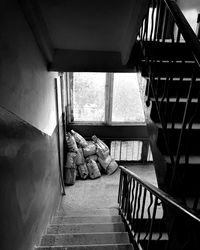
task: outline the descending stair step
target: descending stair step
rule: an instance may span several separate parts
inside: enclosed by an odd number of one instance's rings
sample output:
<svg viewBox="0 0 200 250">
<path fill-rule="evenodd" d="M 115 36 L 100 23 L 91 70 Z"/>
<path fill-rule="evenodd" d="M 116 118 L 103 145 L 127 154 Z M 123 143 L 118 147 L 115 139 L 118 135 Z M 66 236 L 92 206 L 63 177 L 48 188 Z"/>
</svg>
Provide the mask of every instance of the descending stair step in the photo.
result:
<svg viewBox="0 0 200 250">
<path fill-rule="evenodd" d="M 189 86 L 190 88 L 191 79 L 185 79 L 187 78 L 182 79 L 178 78 L 173 78 L 175 79 L 168 79 L 168 92 L 171 98 L 172 97 L 177 97 L 178 95 L 183 98 L 185 98 L 188 96 Z M 157 78 L 152 81 L 152 85 L 155 92 L 155 88 L 158 95 L 158 97 L 162 97 L 163 95 L 166 84 L 166 78 L 160 79 Z M 192 89 L 192 96 L 197 99 L 200 88 L 200 80 L 196 81 Z M 149 96 L 152 98 L 153 96 L 152 89 L 150 88 Z"/>
<path fill-rule="evenodd" d="M 175 43 L 167 42 L 147 41 L 143 41 L 143 50 L 144 56 L 150 58 L 150 59 L 159 60 L 194 60 L 192 54 L 185 43 Z"/>
<path fill-rule="evenodd" d="M 158 250 L 165 249 L 166 245 L 168 241 L 168 237 L 167 233 L 161 233 L 163 234 L 157 233 L 153 233 L 152 236 L 149 247 L 148 249 L 151 250 Z M 147 233 L 142 233 L 140 234 L 140 238 L 139 242 L 142 248 L 143 249 L 147 249 L 149 237 L 150 236 L 145 234 Z"/>
<path fill-rule="evenodd" d="M 71 223 L 69 224 L 76 223 L 74 224 L 79 223 L 107 223 L 116 222 L 120 222 L 122 221 L 121 216 L 87 216 L 77 217 L 59 216 L 54 216 L 52 220 L 52 224 L 64 224 Z"/>
<path fill-rule="evenodd" d="M 199 124 L 194 124 L 194 125 L 191 130 L 186 129 L 185 132 L 186 132 L 184 136 L 180 145 L 180 149 L 182 153 L 187 152 L 190 154 L 195 155 L 199 155 L 200 153 L 199 140 L 200 142 L 200 128 Z M 175 129 L 170 129 L 170 123 L 167 127 L 169 128 L 165 130 L 165 134 L 168 139 L 168 144 L 170 148 L 170 150 L 172 154 L 176 154 L 179 142 L 179 140 L 181 132 L 181 124 L 175 124 Z M 165 141 L 164 136 L 163 129 L 159 128 L 158 132 L 157 145 L 161 153 L 165 154 L 164 155 L 168 153 L 165 143 L 162 143 Z"/>
<path fill-rule="evenodd" d="M 200 156 L 192 155 L 190 155 L 189 160 L 189 164 L 192 165 L 197 165 L 197 167 L 200 163 Z M 179 165 L 182 166 L 180 165 L 185 165 L 185 156 L 181 156 L 180 158 Z M 170 158 L 169 156 L 165 155 L 164 157 L 166 162 L 169 164 L 171 163 Z M 175 159 L 175 156 L 174 157 Z"/>
<path fill-rule="evenodd" d="M 186 102 L 180 102 L 177 104 L 174 102 L 165 103 L 167 102 L 165 100 L 162 104 L 160 103 L 159 102 L 160 107 L 160 111 L 161 115 L 165 121 L 165 122 L 170 123 L 173 121 L 177 123 L 181 123 L 183 118 L 186 104 Z M 156 105 L 156 103 L 153 99 L 152 102 L 152 106 L 151 113 L 150 115 L 152 120 L 156 123 L 160 123 L 160 122 Z M 188 110 L 188 119 L 192 117 L 191 116 L 198 105 L 196 102 L 193 102 L 189 105 Z"/>
<path fill-rule="evenodd" d="M 57 234 L 47 235 L 43 236 L 41 242 L 40 246 L 62 246 L 83 245 L 89 245 L 108 244 L 129 243 L 129 240 L 128 233 L 122 232 L 118 232 L 120 233 L 100 233 L 70 234 Z"/>
<path fill-rule="evenodd" d="M 72 233 L 84 233 L 95 232 L 93 233 L 100 232 L 124 232 L 125 230 L 124 224 L 122 223 L 102 223 L 97 224 L 75 224 L 57 225 L 50 225 L 47 230 L 47 234 L 55 234 Z"/>
<path fill-rule="evenodd" d="M 195 133 L 199 131 L 197 130 L 200 130 L 200 124 L 198 123 L 193 123 L 192 128 Z M 173 131 L 176 132 L 176 131 L 181 129 L 182 128 L 182 124 L 180 123 L 176 123 L 175 122 Z M 167 127 L 165 128 L 170 129 L 172 128 L 172 124 L 170 121 L 168 124 L 167 122 Z M 163 126 L 159 123 L 156 123 L 156 125 L 160 130 L 162 127 Z M 188 124 L 187 123 L 186 128 L 188 128 Z"/>
<path fill-rule="evenodd" d="M 91 245 L 73 246 L 66 247 L 62 246 L 49 246 L 43 246 L 35 248 L 35 250 L 134 250 L 132 245 L 130 244 L 104 244 L 100 245 Z"/>
<path fill-rule="evenodd" d="M 118 208 L 108 209 L 102 209 L 90 210 L 86 210 L 82 211 L 78 210 L 72 211 L 67 208 L 66 209 L 62 207 L 63 208 L 60 208 L 56 215 L 59 216 L 74 216 L 78 217 L 87 216 L 92 216 L 99 215 L 104 216 L 115 215 L 119 215 L 119 210 Z"/>
<path fill-rule="evenodd" d="M 142 76 L 144 77 L 148 77 L 150 72 L 153 73 L 154 77 L 168 77 L 166 76 L 173 77 L 191 77 L 193 73 L 194 65 L 196 64 L 188 62 L 183 64 L 183 63 L 178 62 L 176 63 L 162 62 L 152 62 L 150 63 L 152 64 L 147 67 L 144 61 L 142 64 Z M 200 72 L 198 71 L 196 75 L 198 77 L 200 76 Z"/>
<path fill-rule="evenodd" d="M 189 161 L 188 165 L 185 161 L 185 156 L 181 156 L 179 165 L 177 166 L 176 171 L 176 181 L 175 185 L 177 185 L 177 189 L 180 195 L 182 193 L 185 197 L 190 196 L 196 195 L 200 195 L 200 181 L 199 183 L 200 169 L 199 167 L 200 163 L 200 156 L 191 156 L 189 157 Z M 168 169 L 172 169 L 171 162 L 168 156 L 164 156 L 167 163 Z"/>
</svg>

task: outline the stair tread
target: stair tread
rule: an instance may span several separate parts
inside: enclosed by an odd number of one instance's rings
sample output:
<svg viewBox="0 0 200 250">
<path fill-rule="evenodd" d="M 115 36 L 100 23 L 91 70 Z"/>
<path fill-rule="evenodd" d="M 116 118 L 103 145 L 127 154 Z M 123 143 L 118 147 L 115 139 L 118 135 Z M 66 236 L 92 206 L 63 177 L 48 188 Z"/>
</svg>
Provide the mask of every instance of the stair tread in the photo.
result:
<svg viewBox="0 0 200 250">
<path fill-rule="evenodd" d="M 195 123 L 192 125 L 192 129 L 196 130 L 200 130 L 200 123 Z M 182 123 L 175 123 L 174 125 L 174 129 L 181 129 L 182 127 Z M 167 124 L 167 129 L 171 129 L 172 125 L 171 121 L 170 123 L 169 121 Z M 156 123 L 156 125 L 158 128 L 162 128 L 162 127 L 161 123 Z M 185 127 L 188 128 L 188 125 Z"/>
<path fill-rule="evenodd" d="M 114 216 L 103 216 L 98 215 L 94 216 L 84 216 L 78 217 L 72 216 L 54 216 L 52 220 L 52 223 L 55 224 L 59 224 L 76 223 L 92 223 L 114 222 L 120 222 L 122 221 L 121 216 L 118 215 Z"/>
<path fill-rule="evenodd" d="M 166 232 L 162 233 L 162 236 L 159 235 L 161 234 L 157 232 L 153 232 L 152 234 L 152 238 L 150 239 L 155 240 L 157 240 L 159 237 L 159 240 L 168 240 L 169 238 L 168 239 L 168 234 Z M 140 234 L 140 241 L 145 240 L 143 239 L 148 240 L 149 238 L 149 234 L 145 239 L 146 233 L 142 232 Z"/>
<path fill-rule="evenodd" d="M 170 41 L 167 42 L 163 41 L 143 41 L 142 43 L 143 51 L 144 55 L 150 59 L 159 60 L 169 59 L 173 60 L 177 59 L 186 60 L 194 60 L 194 58 L 192 54 L 188 49 L 188 45 L 184 42 L 178 43 L 173 43 Z"/>
<path fill-rule="evenodd" d="M 180 77 L 188 78 L 192 76 L 194 67 L 196 64 L 192 61 L 185 62 L 183 63 L 178 61 L 174 62 L 162 61 L 163 62 L 157 61 L 153 61 L 147 66 L 146 62 L 142 62 L 141 65 L 141 73 L 143 77 L 146 77 L 152 74 L 156 77 L 167 77 L 167 76 L 175 78 Z M 196 73 L 197 78 L 199 78 L 200 77 L 200 73 L 198 70 Z"/>
<path fill-rule="evenodd" d="M 102 244 L 125 243 L 129 243 L 128 233 L 126 232 L 117 232 L 111 233 L 108 232 L 104 233 L 88 233 L 68 234 L 54 234 L 44 235 L 42 238 L 40 246 L 52 246 L 61 245 L 65 246 L 78 245 L 92 245 L 96 244 L 100 245 Z"/>
<path fill-rule="evenodd" d="M 122 217 L 119 215 L 93 215 L 89 216 L 89 215 L 84 216 L 86 215 L 80 216 L 73 216 L 63 215 L 59 216 L 56 215 L 52 217 L 55 218 L 59 218 L 57 217 L 66 218 L 81 218 L 79 217 L 84 218 L 97 218 L 102 217 L 103 219 L 103 217 L 107 218 L 118 217 Z"/>
<path fill-rule="evenodd" d="M 189 164 L 199 164 L 200 162 L 200 156 L 196 155 L 192 155 L 190 156 L 189 157 Z M 185 162 L 185 156 L 181 156 L 180 159 L 179 163 L 182 164 L 186 163 Z M 170 158 L 170 157 L 165 155 L 164 157 L 167 163 L 171 163 Z"/>
<path fill-rule="evenodd" d="M 124 232 L 125 230 L 124 224 L 122 222 L 120 223 L 101 223 L 95 224 L 97 223 L 83 224 L 65 224 L 57 225 L 51 224 L 47 229 L 47 234 L 56 233 L 86 233 L 91 231 L 92 232 Z"/>
<path fill-rule="evenodd" d="M 58 237 L 65 236 L 69 236 L 76 235 L 74 236 L 89 235 L 99 235 L 101 236 L 106 234 L 113 235 L 127 234 L 127 232 L 88 232 L 86 233 L 68 233 L 52 234 L 46 234 L 42 236 L 44 237 L 53 236 Z"/>
<path fill-rule="evenodd" d="M 96 244 L 90 245 L 81 245 L 83 246 L 76 245 L 68 247 L 62 246 L 40 246 L 34 249 L 37 250 L 74 250 L 85 250 L 89 249 L 100 250 L 108 249 L 106 250 L 132 250 L 134 249 L 132 245 L 133 244 L 127 243 L 125 244 L 110 244 L 94 245 Z"/>
<path fill-rule="evenodd" d="M 119 210 L 118 208 L 108 209 L 102 209 L 90 210 L 92 209 L 84 210 L 85 211 L 81 210 L 69 211 L 69 209 L 67 208 L 62 208 L 55 214 L 58 216 L 81 216 L 79 217 L 86 216 L 93 216 L 98 215 L 102 216 L 115 215 L 119 215 Z"/>
<path fill-rule="evenodd" d="M 187 102 L 187 98 L 180 98 L 178 103 L 186 103 Z M 177 98 L 171 97 L 169 99 L 168 97 L 169 102 L 173 102 L 174 104 L 176 102 Z M 191 102 L 194 103 L 198 103 L 198 98 L 192 98 Z M 159 97 L 158 100 L 160 103 L 162 101 L 162 97 Z M 164 98 L 163 101 L 163 102 L 167 102 L 167 99 L 168 98 Z M 153 101 L 155 101 L 155 98 L 153 97 L 150 99 Z"/>
</svg>

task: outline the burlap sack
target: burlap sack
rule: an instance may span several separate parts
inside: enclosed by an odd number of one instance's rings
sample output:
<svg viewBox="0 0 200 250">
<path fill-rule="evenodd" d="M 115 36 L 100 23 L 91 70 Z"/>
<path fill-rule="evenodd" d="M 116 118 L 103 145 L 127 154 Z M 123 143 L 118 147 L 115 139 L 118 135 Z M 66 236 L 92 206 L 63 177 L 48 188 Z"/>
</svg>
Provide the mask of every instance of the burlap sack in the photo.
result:
<svg viewBox="0 0 200 250">
<path fill-rule="evenodd" d="M 74 137 L 77 144 L 81 147 L 87 147 L 88 144 L 86 140 L 78 133 L 73 130 L 71 130 L 71 133 Z"/>
<path fill-rule="evenodd" d="M 95 179 L 101 176 L 101 174 L 98 167 L 96 162 L 93 160 L 89 160 L 89 162 L 87 164 L 89 175 L 91 179 Z"/>
</svg>

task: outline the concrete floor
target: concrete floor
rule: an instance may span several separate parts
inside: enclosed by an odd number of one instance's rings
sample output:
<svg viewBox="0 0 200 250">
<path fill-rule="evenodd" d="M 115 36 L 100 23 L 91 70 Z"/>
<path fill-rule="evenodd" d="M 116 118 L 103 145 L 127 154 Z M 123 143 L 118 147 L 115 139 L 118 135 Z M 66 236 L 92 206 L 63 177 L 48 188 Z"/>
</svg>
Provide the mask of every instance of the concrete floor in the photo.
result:
<svg viewBox="0 0 200 250">
<path fill-rule="evenodd" d="M 73 212 L 79 211 L 83 211 L 97 209 L 117 208 L 118 204 L 117 203 L 118 192 L 119 180 L 119 175 L 120 171 L 118 169 L 114 174 L 109 176 L 107 175 L 102 175 L 102 177 L 94 180 L 89 179 L 85 180 L 77 180 L 74 186 L 66 186 L 66 196 L 64 196 L 60 206 L 60 212 L 65 210 L 65 214 L 69 212 L 69 216 Z M 139 176 L 152 184 L 157 186 L 157 183 L 154 168 L 152 164 L 143 165 L 138 163 L 138 165 L 134 164 L 135 165 L 127 165 L 128 170 L 129 169 Z"/>
</svg>

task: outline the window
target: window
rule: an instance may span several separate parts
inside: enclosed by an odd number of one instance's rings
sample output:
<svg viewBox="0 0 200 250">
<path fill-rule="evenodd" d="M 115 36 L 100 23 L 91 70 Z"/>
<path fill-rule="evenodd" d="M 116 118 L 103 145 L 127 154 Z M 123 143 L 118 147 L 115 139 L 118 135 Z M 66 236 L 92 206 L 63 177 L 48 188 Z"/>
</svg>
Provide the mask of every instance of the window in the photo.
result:
<svg viewBox="0 0 200 250">
<path fill-rule="evenodd" d="M 140 97 L 138 82 L 136 73 L 68 73 L 68 96 L 70 111 L 69 109 L 70 117 L 70 122 L 78 122 L 97 123 L 116 124 L 118 123 L 123 124 L 143 123 L 145 122 L 142 105 Z"/>
<path fill-rule="evenodd" d="M 73 117 L 74 121 L 86 121 L 91 122 L 95 121 L 100 122 L 104 122 L 105 120 L 105 92 L 106 74 L 104 73 L 73 73 L 73 97 L 72 95 L 73 101 Z"/>
<path fill-rule="evenodd" d="M 137 79 L 137 74 L 133 73 L 115 73 L 114 75 L 113 94 L 112 115 L 112 122 L 130 122 L 134 123 L 139 122 L 144 122 L 144 115 L 142 109 L 142 105 L 139 90 Z"/>
</svg>

